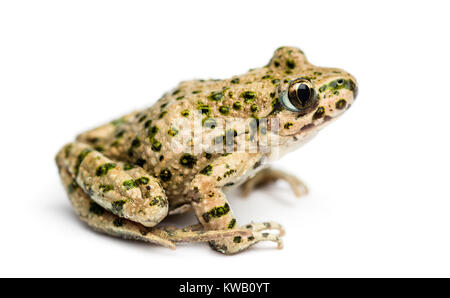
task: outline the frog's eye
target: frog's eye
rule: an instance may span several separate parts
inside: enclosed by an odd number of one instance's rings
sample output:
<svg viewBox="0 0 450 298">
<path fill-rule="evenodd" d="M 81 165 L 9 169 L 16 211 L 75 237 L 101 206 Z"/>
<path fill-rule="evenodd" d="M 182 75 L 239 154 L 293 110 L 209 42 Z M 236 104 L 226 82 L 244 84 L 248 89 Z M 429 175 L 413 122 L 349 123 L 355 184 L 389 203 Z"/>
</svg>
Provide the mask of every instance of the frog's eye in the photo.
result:
<svg viewBox="0 0 450 298">
<path fill-rule="evenodd" d="M 305 113 L 313 109 L 317 106 L 318 102 L 313 84 L 309 80 L 302 78 L 292 80 L 289 84 L 288 90 L 282 96 L 282 103 L 288 110 L 296 112 Z"/>
</svg>

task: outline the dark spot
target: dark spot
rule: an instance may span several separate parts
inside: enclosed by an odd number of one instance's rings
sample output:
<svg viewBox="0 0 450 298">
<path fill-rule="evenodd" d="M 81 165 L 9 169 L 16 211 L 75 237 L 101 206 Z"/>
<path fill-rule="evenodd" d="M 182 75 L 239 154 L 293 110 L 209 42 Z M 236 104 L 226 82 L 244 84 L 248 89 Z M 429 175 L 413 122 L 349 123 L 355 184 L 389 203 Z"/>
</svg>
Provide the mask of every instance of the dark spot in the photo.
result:
<svg viewBox="0 0 450 298">
<path fill-rule="evenodd" d="M 228 225 L 228 229 L 233 229 L 236 225 L 236 220 L 237 219 L 233 218 Z"/>
<path fill-rule="evenodd" d="M 229 107 L 225 106 L 221 106 L 220 108 L 219 106 L 219 112 L 224 115 L 228 115 L 230 111 Z"/>
<path fill-rule="evenodd" d="M 113 225 L 116 227 L 121 227 L 123 226 L 125 221 L 123 221 L 125 220 L 121 218 L 117 218 L 113 221 Z"/>
<path fill-rule="evenodd" d="M 247 103 L 251 103 L 254 99 L 255 100 L 257 96 L 256 92 L 250 91 L 243 91 L 245 92 L 241 93 L 241 97 L 244 98 L 244 103 L 249 104 Z"/>
<path fill-rule="evenodd" d="M 146 162 L 146 160 L 141 158 L 140 158 L 136 161 L 136 165 L 140 166 L 138 167 L 143 167 Z"/>
<path fill-rule="evenodd" d="M 156 152 L 162 151 L 161 150 L 162 144 L 157 140 L 153 138 L 152 140 L 151 138 L 151 145 L 152 143 L 151 149 Z"/>
<path fill-rule="evenodd" d="M 236 243 L 240 243 L 241 241 L 241 236 L 236 236 L 233 238 L 233 242 Z"/>
<path fill-rule="evenodd" d="M 150 179 L 147 177 L 141 177 L 135 180 L 136 185 L 147 185 L 149 183 Z"/>
<path fill-rule="evenodd" d="M 341 99 L 337 101 L 335 105 L 337 109 L 341 110 L 345 108 L 347 104 L 346 100 L 345 99 Z"/>
<path fill-rule="evenodd" d="M 210 153 L 205 153 L 205 157 L 206 159 L 210 159 L 212 156 L 212 154 Z"/>
<path fill-rule="evenodd" d="M 111 185 L 101 184 L 99 187 L 100 190 L 104 193 L 105 193 L 114 189 L 115 188 Z"/>
<path fill-rule="evenodd" d="M 123 211 L 123 207 L 126 202 L 125 200 L 116 200 L 118 201 L 114 201 L 111 206 L 112 210 L 113 213 L 117 214 L 121 214 Z"/>
<path fill-rule="evenodd" d="M 172 95 L 176 95 L 182 90 L 178 89 L 174 91 L 173 90 Z"/>
<path fill-rule="evenodd" d="M 166 111 L 164 111 L 160 113 L 159 118 L 160 119 L 161 119 L 169 112 Z"/>
<path fill-rule="evenodd" d="M 209 116 L 211 113 L 211 108 L 207 105 L 203 104 L 199 104 L 197 107 L 197 109 L 201 111 L 202 114 Z"/>
<path fill-rule="evenodd" d="M 103 176 L 107 175 L 107 174 L 110 170 L 115 168 L 116 166 L 116 164 L 112 163 L 105 163 L 107 164 L 100 165 L 96 170 L 96 176 L 100 177 Z"/>
<path fill-rule="evenodd" d="M 172 176 L 172 175 L 171 171 L 167 168 L 164 169 L 160 171 L 162 172 L 160 172 L 159 177 L 162 181 L 166 182 L 170 180 Z"/>
<path fill-rule="evenodd" d="M 296 65 L 294 60 L 289 58 L 289 59 L 286 60 L 286 66 L 290 69 L 294 69 Z"/>
<path fill-rule="evenodd" d="M 215 207 L 210 210 L 202 215 L 202 216 L 205 221 L 205 222 L 209 222 L 211 218 L 219 218 L 229 213 L 230 212 L 230 208 L 227 202 L 223 206 Z"/>
<path fill-rule="evenodd" d="M 273 79 L 272 82 L 275 86 L 279 85 L 281 81 L 278 79 Z"/>
<path fill-rule="evenodd" d="M 212 173 L 212 169 L 214 168 L 210 165 L 208 165 L 200 171 L 200 174 L 207 175 L 205 176 L 210 176 Z"/>
<path fill-rule="evenodd" d="M 90 202 L 90 205 L 89 212 L 94 213 L 96 215 L 103 215 L 105 211 L 103 207 L 102 207 L 96 203 L 94 202 Z"/>
<path fill-rule="evenodd" d="M 234 102 L 233 105 L 233 109 L 238 110 L 240 110 L 242 106 L 241 102 L 237 101 L 238 102 Z"/>
<path fill-rule="evenodd" d="M 250 111 L 254 113 L 258 111 L 259 111 L 259 109 L 258 105 L 254 104 L 252 104 L 250 110 L 252 110 Z"/>
<path fill-rule="evenodd" d="M 184 97 L 185 96 L 180 96 L 176 98 L 177 101 L 183 99 Z"/>
<path fill-rule="evenodd" d="M 188 168 L 192 169 L 195 165 L 197 163 L 197 159 L 193 156 L 190 154 L 186 154 L 188 153 L 184 154 L 183 154 L 180 159 L 180 164 L 185 167 Z"/>
<path fill-rule="evenodd" d="M 129 190 L 133 188 L 136 188 L 137 186 L 136 182 L 132 180 L 127 180 L 122 183 L 123 187 L 124 185 L 125 190 Z"/>
<path fill-rule="evenodd" d="M 324 122 L 332 120 L 332 117 L 327 115 L 328 116 L 325 116 L 323 120 Z"/>
<path fill-rule="evenodd" d="M 92 150 L 88 148 L 86 149 L 85 149 L 78 155 L 77 160 L 75 167 L 75 176 L 77 176 L 80 168 L 81 164 L 88 154 L 92 152 Z"/>
<path fill-rule="evenodd" d="M 313 116 L 313 118 L 314 120 L 322 118 L 325 114 L 325 108 L 322 106 L 320 106 L 316 111 Z"/>
<path fill-rule="evenodd" d="M 231 83 L 234 84 L 239 84 L 240 83 L 240 79 L 239 78 L 235 78 L 231 80 Z"/>
<path fill-rule="evenodd" d="M 171 127 L 168 131 L 168 134 L 173 137 L 177 135 L 179 131 L 175 128 Z"/>
<path fill-rule="evenodd" d="M 218 91 L 220 92 L 211 92 L 211 93 L 208 98 L 211 100 L 216 101 L 220 101 L 224 96 L 224 95 L 223 91 Z"/>
<path fill-rule="evenodd" d="M 71 194 L 79 187 L 75 180 L 74 180 L 70 183 L 69 184 L 67 188 L 68 193 Z"/>
<path fill-rule="evenodd" d="M 293 125 L 293 123 L 291 122 L 287 122 L 284 124 L 284 128 L 286 129 L 290 129 Z"/>
<path fill-rule="evenodd" d="M 152 120 L 147 120 L 144 124 L 144 126 L 146 129 L 149 128 L 152 123 Z"/>
<path fill-rule="evenodd" d="M 182 116 L 184 117 L 188 117 L 190 114 L 190 112 L 187 108 L 185 111 L 184 109 L 181 113 Z"/>
</svg>

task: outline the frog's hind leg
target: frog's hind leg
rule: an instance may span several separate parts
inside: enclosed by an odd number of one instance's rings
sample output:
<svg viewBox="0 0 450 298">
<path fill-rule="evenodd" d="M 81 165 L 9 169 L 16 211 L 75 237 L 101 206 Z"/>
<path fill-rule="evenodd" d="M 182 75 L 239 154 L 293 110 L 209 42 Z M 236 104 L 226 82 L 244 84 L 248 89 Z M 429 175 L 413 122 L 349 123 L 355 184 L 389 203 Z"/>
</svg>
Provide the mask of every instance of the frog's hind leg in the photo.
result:
<svg viewBox="0 0 450 298">
<path fill-rule="evenodd" d="M 149 232 L 147 228 L 137 223 L 119 217 L 109 212 L 92 200 L 83 190 L 72 177 L 72 175 L 64 168 L 60 168 L 60 177 L 67 191 L 70 201 L 81 220 L 85 222 L 95 230 L 104 233 L 121 238 L 137 240 L 161 245 L 169 248 L 174 249 L 175 245 L 172 241 Z"/>
<path fill-rule="evenodd" d="M 128 239 L 142 241 L 159 245 L 169 248 L 175 249 L 175 242 L 204 242 L 216 240 L 225 237 L 234 237 L 238 236 L 243 237 L 252 235 L 247 229 L 241 229 L 221 231 L 204 231 L 201 225 L 190 226 L 182 229 L 168 226 L 149 228 L 137 223 L 117 216 L 106 210 L 91 199 L 78 185 L 66 169 L 60 168 L 60 175 L 67 192 L 72 205 L 82 221 L 86 222 L 90 227 L 97 231 L 113 236 Z"/>
<path fill-rule="evenodd" d="M 275 170 L 270 168 L 266 168 L 257 173 L 254 177 L 251 178 L 241 185 L 242 191 L 243 196 L 247 196 L 255 189 L 268 184 L 273 183 L 280 179 L 288 182 L 296 197 L 305 196 L 308 192 L 308 188 L 303 182 L 293 175 L 284 172 L 279 170 Z"/>
<path fill-rule="evenodd" d="M 154 177 L 150 175 L 142 168 L 137 166 L 124 164 L 119 162 L 113 161 L 84 143 L 75 142 L 65 146 L 57 155 L 56 160 L 58 167 L 65 170 L 72 178 L 74 183 L 80 187 L 92 200 L 110 212 L 120 217 L 142 224 L 143 226 L 152 227 L 156 225 L 168 215 L 168 202 L 164 191 L 158 180 Z"/>
</svg>

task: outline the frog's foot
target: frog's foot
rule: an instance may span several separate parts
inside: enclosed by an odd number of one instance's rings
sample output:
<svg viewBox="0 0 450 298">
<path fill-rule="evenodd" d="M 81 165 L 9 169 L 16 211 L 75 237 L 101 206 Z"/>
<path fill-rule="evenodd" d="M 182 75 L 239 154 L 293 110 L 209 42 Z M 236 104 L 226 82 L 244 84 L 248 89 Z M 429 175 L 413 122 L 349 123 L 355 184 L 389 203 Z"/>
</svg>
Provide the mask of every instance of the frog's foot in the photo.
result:
<svg viewBox="0 0 450 298">
<path fill-rule="evenodd" d="M 228 255 L 237 253 L 247 249 L 251 246 L 259 242 L 265 241 L 269 241 L 277 243 L 277 248 L 282 249 L 283 247 L 283 243 L 281 238 L 284 234 L 284 230 L 279 224 L 272 222 L 266 222 L 262 223 L 254 223 L 238 228 L 239 229 L 245 229 L 251 233 L 251 235 L 246 237 L 239 236 L 235 236 L 232 238 L 222 238 L 224 239 L 210 241 L 209 243 L 212 248 L 217 251 Z M 279 233 L 272 233 L 268 231 L 274 230 Z"/>
<path fill-rule="evenodd" d="M 273 183 L 280 179 L 284 180 L 288 182 L 296 197 L 299 197 L 307 194 L 308 190 L 307 186 L 300 180 L 294 176 L 290 174 L 283 172 L 279 170 L 276 170 L 269 168 L 259 171 L 255 176 L 251 178 L 242 185 L 242 192 L 243 196 L 248 196 L 252 190 L 268 184 Z"/>
</svg>

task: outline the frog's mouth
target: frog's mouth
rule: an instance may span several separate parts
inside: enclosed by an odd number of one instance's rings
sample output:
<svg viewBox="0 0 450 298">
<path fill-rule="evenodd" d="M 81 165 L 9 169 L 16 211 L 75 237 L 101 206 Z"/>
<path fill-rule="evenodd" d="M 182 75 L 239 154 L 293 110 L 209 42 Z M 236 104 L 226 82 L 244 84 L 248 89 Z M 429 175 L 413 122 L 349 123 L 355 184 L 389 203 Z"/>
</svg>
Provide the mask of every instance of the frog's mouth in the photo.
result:
<svg viewBox="0 0 450 298">
<path fill-rule="evenodd" d="M 307 124 L 302 127 L 297 131 L 291 134 L 286 135 L 288 136 L 296 136 L 305 135 L 315 131 L 319 131 L 320 130 L 327 125 L 336 118 L 328 115 L 323 118 L 321 122 L 315 123 L 311 123 Z"/>
</svg>

